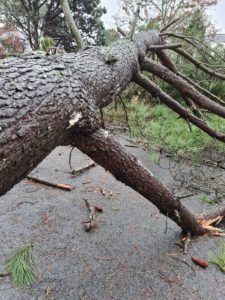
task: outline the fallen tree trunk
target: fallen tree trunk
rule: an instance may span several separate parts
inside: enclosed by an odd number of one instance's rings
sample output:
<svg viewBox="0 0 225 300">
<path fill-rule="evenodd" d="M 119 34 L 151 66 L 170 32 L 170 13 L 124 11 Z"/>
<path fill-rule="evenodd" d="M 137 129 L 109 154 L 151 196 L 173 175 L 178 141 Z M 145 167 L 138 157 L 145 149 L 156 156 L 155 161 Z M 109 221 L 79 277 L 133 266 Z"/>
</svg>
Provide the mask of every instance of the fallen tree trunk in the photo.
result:
<svg viewBox="0 0 225 300">
<path fill-rule="evenodd" d="M 119 94 L 131 81 L 133 76 L 139 68 L 138 58 L 144 56 L 150 46 L 161 43 L 161 39 L 155 31 L 137 35 L 134 42 L 124 40 L 105 53 L 95 48 L 91 48 L 77 54 L 66 54 L 62 56 L 51 56 L 46 57 L 37 53 L 18 58 L 2 60 L 0 67 L 0 155 L 1 162 L 0 171 L 0 195 L 2 195 L 25 176 L 57 146 L 63 144 L 68 133 L 72 131 L 81 132 L 92 132 L 100 127 L 99 109 L 109 104 L 115 96 Z M 115 61 L 111 63 L 107 58 L 114 55 Z"/>
<path fill-rule="evenodd" d="M 100 115 L 99 110 L 107 105 L 134 79 L 139 84 L 140 74 L 140 66 L 147 52 L 155 45 L 164 44 L 158 33 L 154 31 L 134 35 L 133 41 L 123 40 L 116 43 L 111 47 L 105 48 L 89 48 L 76 54 L 66 54 L 62 56 L 54 56 L 46 57 L 39 53 L 32 54 L 17 58 L 2 60 L 0 66 L 0 158 L 1 162 L 0 169 L 0 195 L 4 194 L 25 176 L 58 145 L 74 145 L 108 170 L 119 180 L 133 188 L 157 206 L 161 212 L 172 219 L 185 231 L 189 232 L 193 235 L 200 235 L 207 231 L 170 191 L 145 169 L 136 159 L 121 148 L 117 143 L 107 136 L 100 128 Z M 174 65 L 163 51 L 159 48 L 156 52 L 163 65 L 173 72 L 175 71 Z M 195 120 L 189 113 L 189 121 Z M 147 83 L 146 89 L 153 92 Z M 156 88 L 155 92 L 160 96 L 160 92 Z M 198 126 L 199 122 L 195 122 Z"/>
</svg>

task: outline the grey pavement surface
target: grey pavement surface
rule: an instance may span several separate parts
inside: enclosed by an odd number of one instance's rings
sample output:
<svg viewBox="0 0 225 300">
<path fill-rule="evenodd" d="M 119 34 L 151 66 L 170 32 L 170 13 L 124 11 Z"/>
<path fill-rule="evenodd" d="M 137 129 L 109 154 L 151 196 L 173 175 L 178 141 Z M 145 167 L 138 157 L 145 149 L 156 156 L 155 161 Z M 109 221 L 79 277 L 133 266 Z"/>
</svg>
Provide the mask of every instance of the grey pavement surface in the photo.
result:
<svg viewBox="0 0 225 300">
<path fill-rule="evenodd" d="M 225 275 L 214 265 L 210 264 L 206 270 L 192 264 L 191 257 L 195 256 L 207 259 L 210 251 L 214 250 L 225 240 L 221 238 L 200 237 L 192 241 L 188 254 L 183 254 L 181 248 L 174 244 L 180 237 L 180 229 L 174 223 L 162 216 L 154 206 L 137 193 L 118 181 L 101 167 L 97 166 L 74 178 L 69 173 L 68 157 L 70 149 L 66 147 L 60 147 L 54 150 L 31 174 L 52 181 L 74 185 L 74 190 L 67 192 L 24 180 L 0 199 L 0 234 L 1 244 L 0 261 L 4 260 L 15 248 L 33 242 L 35 262 L 38 274 L 38 282 L 28 289 L 15 288 L 8 278 L 0 278 L 0 300 L 27 300 L 58 299 L 105 300 L 116 299 L 120 300 L 169 299 L 225 299 Z M 162 168 L 150 161 L 147 152 L 139 148 L 129 148 L 156 176 L 162 179 L 165 184 L 173 185 L 169 170 Z M 88 212 L 83 199 L 85 197 L 93 204 L 100 204 L 105 211 L 97 216 L 98 228 L 91 232 L 85 232 L 82 224 L 88 217 Z M 72 163 L 75 169 L 85 165 L 91 160 L 77 150 L 73 150 Z M 196 199 L 188 198 L 183 201 L 193 212 L 199 212 L 207 208 Z M 165 235 L 166 223 L 167 231 Z"/>
</svg>

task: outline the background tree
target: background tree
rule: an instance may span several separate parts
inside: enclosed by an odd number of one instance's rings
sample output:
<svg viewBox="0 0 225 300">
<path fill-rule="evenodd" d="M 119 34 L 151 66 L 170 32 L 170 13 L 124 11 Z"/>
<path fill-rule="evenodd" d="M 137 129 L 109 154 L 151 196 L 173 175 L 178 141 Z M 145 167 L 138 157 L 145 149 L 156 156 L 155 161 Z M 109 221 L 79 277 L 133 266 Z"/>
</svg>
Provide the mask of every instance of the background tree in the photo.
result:
<svg viewBox="0 0 225 300">
<path fill-rule="evenodd" d="M 215 1 L 204 1 L 204 3 L 198 0 L 198 6 L 194 0 L 187 3 L 184 1 L 154 1 L 154 5 L 160 7 L 166 7 L 170 14 L 165 16 L 165 20 L 171 20 L 171 24 L 169 28 L 164 28 L 161 34 L 165 41 L 172 43 L 182 43 L 184 47 L 185 52 L 206 64 L 216 71 L 218 67 L 224 68 L 225 64 L 223 47 L 212 48 L 209 42 L 207 42 L 207 36 L 214 31 L 204 12 L 206 7 L 215 3 Z M 188 78 L 198 84 L 198 88 L 211 97 L 220 102 L 219 98 L 224 99 L 225 83 L 215 78 L 209 80 L 209 75 L 208 75 L 200 69 L 193 66 L 187 58 L 175 52 L 170 52 L 171 58 L 176 62 L 177 72 L 181 73 Z M 153 78 L 150 74 L 150 79 L 152 79 L 170 95 L 178 101 L 184 101 L 195 110 L 195 105 L 182 95 L 172 86 L 159 78 L 155 77 Z M 137 85 L 133 84 L 123 94 L 127 99 L 136 96 L 140 99 L 146 100 L 151 100 L 154 102 L 158 102 L 157 97 L 152 97 Z M 142 16 L 138 22 L 143 24 L 138 27 L 139 31 L 145 31 L 149 29 L 155 29 L 162 28 L 164 23 L 163 18 L 159 11 L 159 15 L 150 19 L 150 22 L 144 23 Z M 142 15 L 144 8 L 149 8 L 152 1 L 142 1 Z M 175 11 L 177 15 L 183 16 L 179 19 L 173 19 Z M 153 52 L 152 59 L 157 59 L 157 55 L 156 57 Z M 125 1 L 126 5 L 131 6 L 131 3 Z M 137 2 L 133 1 L 133 10 Z M 128 11 L 125 5 L 124 9 L 127 13 Z M 203 3 L 202 7 L 199 6 Z"/>
<path fill-rule="evenodd" d="M 124 25 L 131 24 L 133 17 L 135 11 L 138 3 L 140 3 L 140 13 L 139 24 L 148 24 L 151 26 L 158 26 L 158 29 L 169 23 L 176 18 L 181 18 L 181 22 L 187 26 L 187 21 L 182 19 L 192 15 L 194 9 L 202 9 L 216 4 L 218 0 L 190 0 L 192 1 L 184 0 L 120 0 L 121 6 L 121 10 L 117 17 L 118 22 L 121 23 L 118 25 Z"/>
<path fill-rule="evenodd" d="M 0 0 L 0 13 L 15 26 L 23 32 L 28 39 L 32 49 L 39 49 L 40 43 L 40 38 L 43 36 L 48 36 L 54 38 L 56 45 L 64 46 L 66 51 L 72 51 L 76 50 L 76 45 L 73 40 L 64 18 L 62 11 L 60 0 L 8 0 L 10 1 Z M 88 1 L 71 0 L 69 3 L 72 14 L 81 33 L 85 41 L 92 44 L 100 44 L 104 43 L 104 27 L 100 17 L 107 11 L 100 6 L 100 0 Z"/>
</svg>

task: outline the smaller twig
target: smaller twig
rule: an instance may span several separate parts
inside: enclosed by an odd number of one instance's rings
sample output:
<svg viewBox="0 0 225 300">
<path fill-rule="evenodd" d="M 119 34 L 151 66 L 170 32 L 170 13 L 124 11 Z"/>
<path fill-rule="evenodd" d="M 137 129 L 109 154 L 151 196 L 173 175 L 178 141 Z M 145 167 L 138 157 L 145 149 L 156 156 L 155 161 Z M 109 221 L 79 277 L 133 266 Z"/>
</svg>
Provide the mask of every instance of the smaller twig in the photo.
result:
<svg viewBox="0 0 225 300">
<path fill-rule="evenodd" d="M 180 241 L 176 241 L 174 244 L 178 246 L 183 249 L 183 246 Z"/>
<path fill-rule="evenodd" d="M 129 119 L 126 106 L 121 96 L 119 96 L 120 101 L 122 105 L 123 109 L 125 113 L 126 121 L 129 132 L 131 135 L 131 129 L 129 123 Z"/>
<path fill-rule="evenodd" d="M 163 36 L 170 36 L 175 37 L 179 39 L 185 40 L 187 43 L 191 45 L 197 49 L 201 52 L 203 52 L 205 51 L 203 47 L 202 46 L 206 47 L 209 50 L 215 54 L 218 58 L 224 62 L 225 61 L 223 57 L 222 57 L 213 49 L 208 45 L 201 40 L 195 37 L 191 36 L 187 36 L 176 34 L 172 32 L 164 32 L 166 33 L 161 33 L 158 35 Z M 216 58 L 211 55 L 209 55 L 211 58 L 215 60 L 215 59 Z M 201 49 L 198 48 L 200 47 Z"/>
<path fill-rule="evenodd" d="M 161 33 L 177 22 L 181 19 L 179 18 L 181 17 L 177 18 L 173 20 L 163 27 L 160 31 L 160 33 Z"/>
<path fill-rule="evenodd" d="M 74 169 L 72 165 L 72 154 L 74 147 L 72 147 L 69 154 L 69 166 L 71 170 L 69 173 L 71 173 L 73 175 L 77 175 L 89 169 L 90 168 L 95 166 L 95 164 L 96 163 L 92 162 L 89 164 L 88 164 L 85 166 L 78 169 Z"/>
<path fill-rule="evenodd" d="M 100 109 L 101 122 L 101 126 L 104 130 L 105 128 L 104 116 L 103 109 Z"/>
<path fill-rule="evenodd" d="M 125 144 L 125 147 L 138 148 L 139 148 L 141 147 L 137 145 L 133 145 Z"/>
<path fill-rule="evenodd" d="M 172 280 L 165 276 L 165 274 L 163 274 L 163 272 L 159 270 L 158 269 L 159 276 L 171 286 L 174 284 L 177 284 L 177 281 L 176 280 Z"/>
<path fill-rule="evenodd" d="M 166 221 L 164 234 L 168 233 L 167 232 L 168 226 L 168 212 L 166 216 Z"/>
<path fill-rule="evenodd" d="M 77 175 L 82 173 L 87 170 L 93 167 L 95 167 L 95 163 L 93 162 L 92 162 L 88 164 L 83 167 L 82 167 L 78 169 L 73 169 L 72 167 L 72 171 L 68 172 L 71 173 L 73 175 Z"/>
<path fill-rule="evenodd" d="M 11 276 L 11 273 L 9 272 L 3 272 L 5 273 L 0 273 L 0 277 L 6 277 Z"/>
<path fill-rule="evenodd" d="M 183 239 L 183 253 L 186 254 L 188 253 L 189 243 L 190 245 L 191 239 L 191 234 L 189 233 L 187 233 L 185 237 Z"/>
<path fill-rule="evenodd" d="M 35 182 L 49 186 L 57 188 L 64 190 L 70 191 L 74 188 L 72 186 L 65 184 L 54 183 L 46 180 L 43 180 L 43 179 L 31 176 L 27 176 L 25 177 L 29 180 L 31 180 Z"/>
<path fill-rule="evenodd" d="M 204 93 L 212 99 L 213 99 L 218 103 L 224 106 L 225 106 L 225 102 L 217 96 L 212 93 L 195 82 L 187 76 L 186 76 L 183 74 L 179 72 L 176 72 L 176 74 L 193 85 L 196 88 Z"/>
<path fill-rule="evenodd" d="M 225 79 L 225 75 L 217 72 L 212 69 L 208 68 L 201 62 L 196 59 L 186 51 L 184 49 L 178 48 L 174 48 L 173 50 L 184 57 L 192 63 L 198 68 L 205 72 L 206 73 L 210 75 L 224 80 Z"/>
<path fill-rule="evenodd" d="M 37 202 L 23 201 L 22 201 L 20 202 L 15 206 L 17 207 L 21 206 L 19 205 L 28 204 L 33 205 L 39 202 L 35 201 Z"/>
<path fill-rule="evenodd" d="M 185 119 L 186 122 L 189 128 L 190 132 L 192 132 L 192 130 L 189 120 Z"/>
<path fill-rule="evenodd" d="M 84 222 L 83 222 L 85 229 L 86 232 L 90 231 L 91 229 L 96 228 L 96 222 L 95 207 L 89 203 L 87 199 L 85 198 L 82 199 L 84 200 L 87 207 L 90 213 L 89 218 L 89 220 Z"/>
<path fill-rule="evenodd" d="M 179 199 L 179 200 L 187 198 L 194 196 L 194 194 L 187 194 L 185 195 L 176 197 Z"/>
<path fill-rule="evenodd" d="M 177 256 L 177 254 L 172 254 L 174 253 L 170 254 L 166 254 L 175 260 L 182 262 L 189 267 L 190 267 L 194 274 L 196 273 L 195 269 L 187 262 L 183 259 Z M 183 248 L 182 245 L 181 247 Z"/>
<path fill-rule="evenodd" d="M 72 147 L 69 154 L 69 166 L 72 171 L 73 169 L 71 161 L 72 157 L 72 153 L 74 149 L 74 147 Z"/>
<path fill-rule="evenodd" d="M 148 49 L 153 50 L 157 50 L 168 49 L 172 49 L 181 47 L 183 45 L 180 43 L 175 43 L 177 44 L 172 44 L 158 45 L 154 45 L 150 46 L 150 48 Z"/>
</svg>

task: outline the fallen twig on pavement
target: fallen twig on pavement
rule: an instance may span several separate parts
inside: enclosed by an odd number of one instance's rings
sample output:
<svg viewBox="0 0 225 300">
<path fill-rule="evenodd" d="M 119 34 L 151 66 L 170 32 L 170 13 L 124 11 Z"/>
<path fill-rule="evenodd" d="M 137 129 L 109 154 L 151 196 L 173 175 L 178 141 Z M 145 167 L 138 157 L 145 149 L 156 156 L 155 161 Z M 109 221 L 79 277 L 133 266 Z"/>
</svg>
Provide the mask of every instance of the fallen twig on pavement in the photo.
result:
<svg viewBox="0 0 225 300">
<path fill-rule="evenodd" d="M 96 163 L 92 162 L 88 164 L 83 167 L 82 167 L 78 169 L 72 169 L 72 171 L 70 173 L 73 175 L 77 175 L 93 167 L 95 167 L 95 164 Z"/>
<path fill-rule="evenodd" d="M 191 241 L 191 237 L 190 233 L 187 233 L 185 237 L 183 239 L 183 253 L 185 254 L 189 253 L 188 252 L 189 245 Z"/>
<path fill-rule="evenodd" d="M 97 227 L 96 221 L 96 217 L 95 212 L 103 212 L 103 208 L 99 205 L 98 204 L 94 205 L 90 204 L 88 200 L 85 198 L 83 198 L 88 209 L 90 213 L 89 218 L 88 220 L 83 222 L 84 226 L 86 232 L 90 231 L 92 229 Z"/>
<path fill-rule="evenodd" d="M 69 155 L 69 166 L 71 170 L 69 173 L 71 173 L 73 175 L 77 175 L 95 166 L 95 164 L 92 160 L 92 162 L 88 164 L 83 167 L 76 169 L 74 169 L 71 162 L 72 158 L 72 154 L 74 147 L 72 147 Z"/>
<path fill-rule="evenodd" d="M 43 179 L 31 176 L 26 176 L 27 179 L 39 183 L 49 186 L 64 190 L 70 191 L 74 188 L 72 186 L 65 184 L 55 183 L 45 180 L 43 180 Z"/>
<path fill-rule="evenodd" d="M 89 219 L 88 221 L 83 222 L 85 229 L 86 232 L 90 231 L 91 229 L 96 228 L 96 219 L 95 210 L 94 206 L 90 204 L 86 198 L 83 198 L 83 200 L 84 200 L 87 207 L 90 212 Z"/>
<path fill-rule="evenodd" d="M 9 272 L 2 272 L 4 273 L 0 273 L 0 277 L 6 277 L 11 276 L 11 273 Z"/>
</svg>

